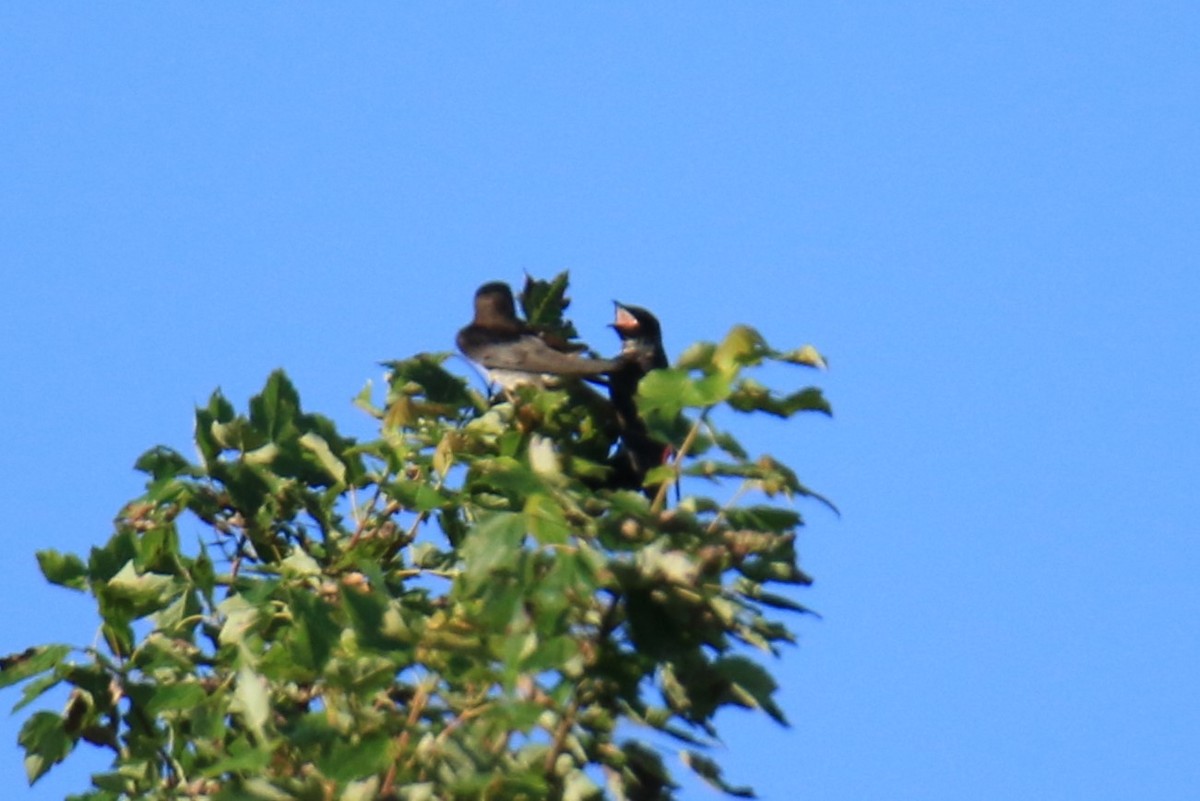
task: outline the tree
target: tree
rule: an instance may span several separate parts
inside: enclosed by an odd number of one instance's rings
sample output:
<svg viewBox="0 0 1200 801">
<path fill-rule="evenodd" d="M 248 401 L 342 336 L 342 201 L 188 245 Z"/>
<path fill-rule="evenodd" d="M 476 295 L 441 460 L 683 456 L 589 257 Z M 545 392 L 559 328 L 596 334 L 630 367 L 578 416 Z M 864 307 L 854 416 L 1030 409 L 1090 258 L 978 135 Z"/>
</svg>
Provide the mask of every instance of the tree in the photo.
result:
<svg viewBox="0 0 1200 801">
<path fill-rule="evenodd" d="M 242 413 L 218 392 L 195 415 L 196 462 L 164 446 L 147 451 L 135 465 L 148 476 L 146 492 L 120 509 L 111 538 L 86 558 L 42 550 L 37 561 L 49 582 L 94 596 L 102 626 L 95 646 L 40 645 L 1 660 L 0 687 L 26 681 L 18 710 L 60 684 L 69 690 L 64 710 L 32 712 L 19 735 L 32 783 L 84 741 L 113 752 L 112 770 L 96 775 L 80 799 L 565 799 L 622 798 L 637 801 L 673 798 L 671 773 L 645 733 L 682 743 L 684 763 L 728 794 L 749 796 L 749 789 L 729 786 L 703 749 L 717 735 L 713 716 L 726 705 L 753 708 L 784 724 L 771 675 L 750 653 L 774 654 L 793 637 L 774 613 L 806 609 L 773 585 L 806 585 L 793 545 L 801 519 L 788 502 L 796 496 L 819 498 L 770 455 L 753 458 L 713 418 L 720 407 L 781 417 L 830 408 L 814 387 L 779 395 L 749 375 L 768 361 L 814 366 L 824 363 L 812 348 L 776 352 L 751 328 L 738 326 L 718 344 L 695 344 L 672 368 L 652 371 L 639 384 L 637 404 L 649 433 L 677 446 L 672 462 L 649 471 L 643 491 L 604 488 L 605 455 L 614 443 L 605 403 L 581 402 L 582 387 L 523 388 L 494 403 L 446 368 L 447 354 L 422 354 L 391 364 L 385 403 L 375 406 L 369 384 L 356 403 L 379 422 L 379 438 L 361 443 L 340 435 L 331 419 L 302 410 L 298 393 L 283 372 L 275 372 Z M 566 331 L 566 274 L 550 282 L 527 282 L 522 300 L 530 322 Z M 668 487 L 682 478 L 688 491 L 671 507 Z M 733 494 L 725 503 L 695 492 L 696 487 Z"/>
</svg>

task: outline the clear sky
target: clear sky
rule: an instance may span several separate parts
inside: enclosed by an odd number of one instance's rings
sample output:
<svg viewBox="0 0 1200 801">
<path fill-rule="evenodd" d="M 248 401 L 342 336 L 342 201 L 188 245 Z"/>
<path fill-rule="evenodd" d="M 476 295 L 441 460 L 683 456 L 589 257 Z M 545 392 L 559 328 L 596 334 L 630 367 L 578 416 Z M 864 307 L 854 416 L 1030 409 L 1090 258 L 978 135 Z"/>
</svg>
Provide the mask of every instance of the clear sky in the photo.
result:
<svg viewBox="0 0 1200 801">
<path fill-rule="evenodd" d="M 803 598 L 824 617 L 793 620 L 802 641 L 775 665 L 791 730 L 740 712 L 722 717 L 729 780 L 753 783 L 769 801 L 895 799 L 1192 800 L 1200 786 L 1200 552 L 1196 481 L 1200 473 L 1200 322 L 1200 6 L 1193 2 L 890 2 L 377 4 L 11 3 L 0 7 L 0 412 L 0 507 L 5 510 L 0 653 L 47 641 L 91 642 L 96 630 L 81 597 L 43 584 L 32 556 L 39 547 L 82 552 L 106 539 L 115 510 L 142 489 L 132 461 L 154 443 L 189 449 L 192 409 L 218 385 L 241 407 L 275 366 L 287 368 L 308 406 L 363 435 L 369 428 L 349 400 L 387 359 L 451 347 L 478 283 L 571 271 L 576 325 L 601 350 L 612 349 L 611 299 L 648 306 L 662 319 L 670 353 L 746 321 L 780 347 L 816 343 L 832 366 L 820 377 L 837 416 L 747 429 L 749 444 L 775 453 L 841 506 L 842 518 L 808 505 L 801 554 L 817 583 Z M 26 792 L 15 719 L 0 714 L 0 785 L 6 798 L 60 799 L 105 763 L 90 752 Z M 684 798 L 717 797 L 689 782 Z"/>
</svg>

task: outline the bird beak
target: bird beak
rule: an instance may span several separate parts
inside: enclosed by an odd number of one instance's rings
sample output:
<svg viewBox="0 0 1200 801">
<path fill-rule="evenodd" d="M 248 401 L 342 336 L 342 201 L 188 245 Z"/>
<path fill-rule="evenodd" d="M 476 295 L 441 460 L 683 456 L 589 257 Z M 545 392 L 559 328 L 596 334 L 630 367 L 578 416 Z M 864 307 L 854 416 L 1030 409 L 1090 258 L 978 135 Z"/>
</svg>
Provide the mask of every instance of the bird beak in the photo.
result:
<svg viewBox="0 0 1200 801">
<path fill-rule="evenodd" d="M 614 300 L 614 304 L 616 308 L 615 319 L 610 326 L 619 331 L 632 330 L 638 328 L 639 324 L 636 318 L 628 312 L 626 307 L 619 302 Z"/>
</svg>

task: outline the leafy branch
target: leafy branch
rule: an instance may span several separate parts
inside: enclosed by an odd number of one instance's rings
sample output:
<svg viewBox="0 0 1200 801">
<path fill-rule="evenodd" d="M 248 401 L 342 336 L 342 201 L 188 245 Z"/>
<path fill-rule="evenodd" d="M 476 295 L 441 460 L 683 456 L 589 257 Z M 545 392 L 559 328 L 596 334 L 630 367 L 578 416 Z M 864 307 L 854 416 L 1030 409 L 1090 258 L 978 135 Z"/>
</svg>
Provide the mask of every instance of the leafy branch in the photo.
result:
<svg viewBox="0 0 1200 801">
<path fill-rule="evenodd" d="M 422 354 L 388 363 L 387 394 L 377 403 L 369 386 L 355 402 L 379 423 L 379 437 L 362 443 L 341 435 L 331 419 L 302 410 L 298 391 L 277 371 L 241 413 L 218 392 L 195 415 L 195 461 L 163 446 L 148 450 L 135 465 L 147 476 L 145 492 L 122 508 L 110 537 L 84 557 L 43 550 L 37 560 L 48 582 L 93 597 L 102 623 L 95 648 L 43 645 L 0 659 L 0 686 L 24 684 L 19 710 L 60 686 L 69 690 L 65 709 L 33 712 L 19 735 L 31 783 L 87 741 L 112 751 L 113 763 L 77 798 L 98 801 L 132 798 L 453 799 L 601 798 L 594 777 L 601 771 L 613 798 L 671 799 L 674 783 L 657 750 L 635 739 L 617 740 L 629 723 L 647 726 L 685 744 L 685 764 L 717 788 L 739 797 L 750 791 L 727 783 L 704 749 L 715 740 L 720 709 L 746 706 L 785 724 L 771 675 L 750 653 L 772 658 L 794 637 L 777 614 L 808 611 L 779 588 L 809 584 L 794 548 L 801 517 L 789 504 L 796 497 L 826 501 L 773 456 L 750 456 L 733 435 L 714 426 L 718 408 L 785 419 L 830 407 L 816 387 L 770 390 L 752 374 L 768 362 L 822 368 L 825 360 L 811 348 L 775 351 L 753 329 L 739 325 L 720 341 L 690 347 L 672 368 L 652 370 L 637 386 L 637 410 L 651 436 L 674 447 L 672 463 L 648 471 L 644 492 L 606 485 L 604 455 L 615 444 L 604 406 L 571 387 L 521 391 L 492 406 L 446 367 L 447 354 Z M 569 339 L 565 274 L 550 282 L 528 281 L 521 299 L 529 319 Z M 700 491 L 734 481 L 732 497 L 720 504 Z M 679 501 L 668 509 L 668 486 L 681 487 Z M 753 490 L 769 502 L 744 504 Z"/>
</svg>

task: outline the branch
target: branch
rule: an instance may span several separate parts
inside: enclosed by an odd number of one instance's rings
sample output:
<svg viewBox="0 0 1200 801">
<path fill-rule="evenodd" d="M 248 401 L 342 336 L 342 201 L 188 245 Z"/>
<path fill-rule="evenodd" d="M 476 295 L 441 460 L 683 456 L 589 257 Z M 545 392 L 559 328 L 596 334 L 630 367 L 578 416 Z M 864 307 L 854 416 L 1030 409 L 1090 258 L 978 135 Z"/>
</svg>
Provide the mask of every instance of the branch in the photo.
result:
<svg viewBox="0 0 1200 801">
<path fill-rule="evenodd" d="M 417 723 L 430 698 L 431 686 L 436 684 L 436 678 L 431 678 L 418 684 L 405 724 L 405 729 L 397 736 L 397 756 L 387 770 L 380 791 L 380 797 L 390 797 L 396 779 L 397 767 L 402 759 L 411 739 L 411 732 Z"/>
</svg>

